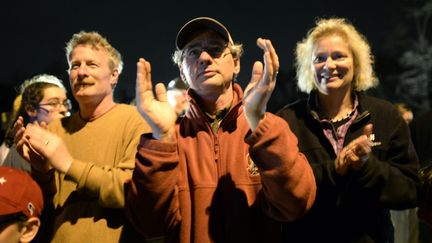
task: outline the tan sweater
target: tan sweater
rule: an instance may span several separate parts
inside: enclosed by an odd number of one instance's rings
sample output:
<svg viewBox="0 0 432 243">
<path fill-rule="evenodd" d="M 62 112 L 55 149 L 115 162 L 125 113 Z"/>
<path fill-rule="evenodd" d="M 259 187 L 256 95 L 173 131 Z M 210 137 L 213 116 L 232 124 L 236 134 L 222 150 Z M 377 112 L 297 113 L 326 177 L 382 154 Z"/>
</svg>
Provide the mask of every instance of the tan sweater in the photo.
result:
<svg viewBox="0 0 432 243">
<path fill-rule="evenodd" d="M 65 143 L 74 160 L 66 175 L 57 173 L 51 176 L 33 174 L 43 187 L 45 195 L 53 202 L 54 212 L 46 212 L 54 222 L 47 221 L 45 227 L 50 225 L 54 228 L 45 230 L 54 230 L 52 241 L 64 243 L 71 242 L 119 242 L 125 220 L 123 208 L 124 204 L 124 182 L 131 178 L 134 165 L 134 159 L 138 140 L 141 134 L 151 130 L 137 111 L 135 107 L 119 104 L 102 116 L 90 122 L 83 121 L 77 113 L 68 118 L 52 122 L 49 126 L 49 130 L 60 136 Z"/>
</svg>

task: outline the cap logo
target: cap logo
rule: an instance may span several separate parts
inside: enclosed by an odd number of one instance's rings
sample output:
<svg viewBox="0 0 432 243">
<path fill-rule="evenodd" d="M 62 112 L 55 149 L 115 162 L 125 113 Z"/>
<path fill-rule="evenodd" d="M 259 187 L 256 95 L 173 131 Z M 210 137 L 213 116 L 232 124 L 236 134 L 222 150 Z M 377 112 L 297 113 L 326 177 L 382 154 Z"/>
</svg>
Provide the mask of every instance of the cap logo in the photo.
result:
<svg viewBox="0 0 432 243">
<path fill-rule="evenodd" d="M 2 185 L 8 181 L 3 177 L 0 177 L 0 184 Z"/>
</svg>

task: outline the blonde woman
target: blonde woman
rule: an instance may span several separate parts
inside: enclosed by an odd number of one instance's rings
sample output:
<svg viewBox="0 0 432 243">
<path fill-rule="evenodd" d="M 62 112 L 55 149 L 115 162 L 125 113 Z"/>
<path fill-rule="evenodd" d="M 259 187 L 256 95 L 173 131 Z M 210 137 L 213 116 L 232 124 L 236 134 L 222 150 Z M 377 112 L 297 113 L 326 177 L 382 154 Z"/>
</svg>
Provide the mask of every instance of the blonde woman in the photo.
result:
<svg viewBox="0 0 432 243">
<path fill-rule="evenodd" d="M 404 209 L 416 206 L 417 196 L 416 190 L 418 179 L 416 174 L 418 162 L 410 140 L 408 127 L 395 107 L 388 102 L 365 95 L 364 91 L 377 85 L 378 81 L 373 70 L 373 58 L 368 44 L 364 36 L 359 33 L 352 24 L 343 19 L 332 18 L 319 20 L 302 41 L 297 44 L 296 59 L 298 86 L 300 90 L 309 94 L 308 99 L 298 101 L 283 108 L 277 113 L 287 120 L 291 129 L 298 137 L 300 151 L 306 155 L 314 171 L 317 185 L 317 198 L 312 210 L 302 219 L 296 222 L 283 224 L 284 237 L 294 242 L 393 242 L 393 230 L 388 209 Z"/>
</svg>

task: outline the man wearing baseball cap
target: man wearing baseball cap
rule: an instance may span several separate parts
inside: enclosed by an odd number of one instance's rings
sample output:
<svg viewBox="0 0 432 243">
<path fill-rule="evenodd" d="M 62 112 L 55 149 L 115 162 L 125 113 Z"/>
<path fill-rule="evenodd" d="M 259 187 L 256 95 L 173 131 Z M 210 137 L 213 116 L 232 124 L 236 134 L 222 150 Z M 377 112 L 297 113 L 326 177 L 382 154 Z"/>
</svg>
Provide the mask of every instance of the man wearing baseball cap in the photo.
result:
<svg viewBox="0 0 432 243">
<path fill-rule="evenodd" d="M 29 242 L 35 238 L 41 224 L 39 217 L 43 208 L 43 196 L 40 188 L 27 172 L 12 167 L 2 166 L 0 169 L 0 243 Z"/>
<path fill-rule="evenodd" d="M 258 61 L 254 63 L 251 80 L 244 93 L 235 80 L 240 71 L 240 59 L 243 45 L 235 43 L 227 28 L 217 20 L 207 17 L 198 17 L 186 23 L 177 34 L 176 49 L 173 58 L 179 68 L 181 77 L 189 86 L 188 95 L 190 106 L 185 115 L 176 122 L 176 114 L 167 102 L 166 87 L 160 83 L 155 86 L 155 98 L 152 88 L 150 63 L 141 58 L 137 65 L 137 107 L 143 117 L 152 128 L 152 134 L 143 134 L 139 143 L 135 169 L 126 200 L 127 216 L 138 231 L 145 237 L 167 237 L 168 241 L 191 242 L 272 242 L 279 240 L 280 232 L 279 221 L 292 221 L 304 215 L 313 204 L 316 190 L 313 172 L 304 155 L 299 152 L 296 138 L 285 121 L 266 111 L 266 106 L 275 85 L 279 64 L 278 57 L 270 40 L 258 38 L 257 45 L 264 51 L 264 64 Z"/>
</svg>

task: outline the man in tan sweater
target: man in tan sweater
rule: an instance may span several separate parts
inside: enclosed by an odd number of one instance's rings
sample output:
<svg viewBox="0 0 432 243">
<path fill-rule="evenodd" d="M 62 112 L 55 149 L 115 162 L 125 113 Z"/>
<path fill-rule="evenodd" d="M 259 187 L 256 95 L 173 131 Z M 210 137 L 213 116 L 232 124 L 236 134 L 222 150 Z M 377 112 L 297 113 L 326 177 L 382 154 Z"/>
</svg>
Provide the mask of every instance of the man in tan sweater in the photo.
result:
<svg viewBox="0 0 432 243">
<path fill-rule="evenodd" d="M 42 187 L 47 205 L 51 210 L 43 215 L 48 216 L 46 226 L 43 230 L 44 235 L 43 242 L 108 242 L 131 241 L 129 231 L 124 226 L 124 182 L 131 178 L 136 148 L 140 134 L 151 131 L 149 127 L 140 116 L 135 107 L 114 102 L 113 93 L 123 66 L 120 53 L 103 37 L 95 32 L 79 32 L 67 43 L 66 52 L 69 68 L 71 90 L 79 105 L 79 111 L 70 117 L 51 122 L 48 127 L 48 131 L 37 125 L 22 126 L 22 120 L 18 121 L 16 126 L 18 141 L 17 145 L 24 157 L 31 163 L 33 176 Z"/>
</svg>

